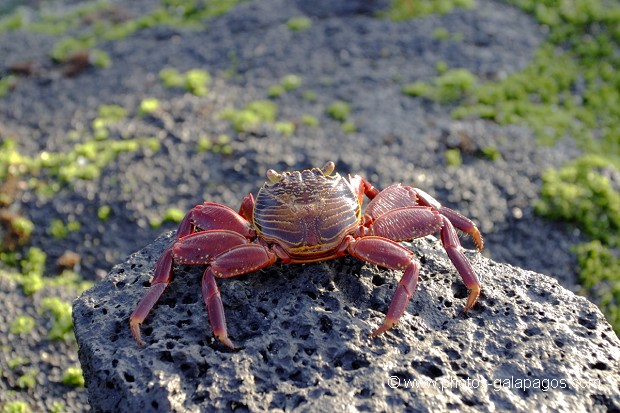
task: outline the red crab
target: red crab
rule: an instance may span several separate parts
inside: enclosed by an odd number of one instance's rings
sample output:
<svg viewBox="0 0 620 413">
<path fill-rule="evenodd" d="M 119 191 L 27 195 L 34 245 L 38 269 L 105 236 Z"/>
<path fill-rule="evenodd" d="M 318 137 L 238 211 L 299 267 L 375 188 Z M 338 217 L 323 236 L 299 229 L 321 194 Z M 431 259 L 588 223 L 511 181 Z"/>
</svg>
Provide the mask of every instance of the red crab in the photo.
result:
<svg viewBox="0 0 620 413">
<path fill-rule="evenodd" d="M 173 263 L 207 266 L 202 279 L 202 292 L 213 333 L 227 348 L 236 348 L 228 337 L 223 305 L 215 278 L 227 278 L 249 273 L 276 263 L 307 263 L 337 258 L 347 254 L 376 265 L 404 272 L 395 291 L 383 324 L 372 332 L 371 336 L 380 335 L 397 324 L 417 286 L 420 266 L 412 251 L 397 243 L 439 232 L 444 248 L 470 292 L 463 312 L 473 307 L 479 297 L 480 285 L 470 263 L 464 255 L 455 227 L 471 235 L 479 251 L 484 247 L 480 232 L 472 221 L 455 211 L 440 205 L 438 201 L 420 189 L 394 184 L 380 191 L 359 175 L 346 179 L 334 172 L 334 162 L 329 162 L 322 168 L 280 173 L 273 170 L 267 172 L 268 180 L 259 191 L 255 201 L 251 193 L 244 198 L 238 213 L 223 205 L 206 202 L 191 209 L 180 224 L 174 240 L 164 251 L 157 261 L 151 286 L 130 317 L 130 327 L 135 340 L 142 346 L 140 327 L 172 278 Z M 371 199 L 363 213 L 362 206 L 364 194 Z"/>
</svg>

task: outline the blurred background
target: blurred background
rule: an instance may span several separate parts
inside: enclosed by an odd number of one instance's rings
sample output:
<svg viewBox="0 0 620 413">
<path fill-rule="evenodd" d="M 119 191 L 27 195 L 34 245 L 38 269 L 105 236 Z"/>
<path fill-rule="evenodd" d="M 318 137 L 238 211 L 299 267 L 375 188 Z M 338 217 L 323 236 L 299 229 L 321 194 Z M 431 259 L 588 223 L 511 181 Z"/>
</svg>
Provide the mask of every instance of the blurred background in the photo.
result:
<svg viewBox="0 0 620 413">
<path fill-rule="evenodd" d="M 206 199 L 237 209 L 243 197 L 261 187 L 267 169 L 285 170 L 309 168 L 333 160 L 339 174 L 362 174 L 380 189 L 397 182 L 419 187 L 476 221 L 485 238 L 485 256 L 554 277 L 565 287 L 597 303 L 616 331 L 620 331 L 620 231 L 620 4 L 610 0 L 443 0 L 251 1 L 229 0 L 4 0 L 0 2 L 0 408 L 2 412 L 89 411 L 72 328 L 71 301 L 128 256 L 175 226 L 190 208 Z M 474 245 L 463 237 L 466 249 Z"/>
</svg>

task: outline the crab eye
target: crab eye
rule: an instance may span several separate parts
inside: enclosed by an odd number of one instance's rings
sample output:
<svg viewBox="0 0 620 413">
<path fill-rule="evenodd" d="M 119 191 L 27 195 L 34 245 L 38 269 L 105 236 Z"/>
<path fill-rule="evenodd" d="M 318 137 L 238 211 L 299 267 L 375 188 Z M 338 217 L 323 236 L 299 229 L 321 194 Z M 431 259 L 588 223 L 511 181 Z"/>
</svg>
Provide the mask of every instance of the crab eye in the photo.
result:
<svg viewBox="0 0 620 413">
<path fill-rule="evenodd" d="M 279 173 L 272 169 L 269 169 L 266 174 L 268 179 L 272 182 L 275 183 L 279 182 L 281 181 L 283 177 L 282 174 Z"/>
<path fill-rule="evenodd" d="M 327 176 L 331 174 L 334 170 L 335 169 L 335 165 L 334 162 L 330 161 L 323 166 L 322 170 L 323 174 Z"/>
</svg>

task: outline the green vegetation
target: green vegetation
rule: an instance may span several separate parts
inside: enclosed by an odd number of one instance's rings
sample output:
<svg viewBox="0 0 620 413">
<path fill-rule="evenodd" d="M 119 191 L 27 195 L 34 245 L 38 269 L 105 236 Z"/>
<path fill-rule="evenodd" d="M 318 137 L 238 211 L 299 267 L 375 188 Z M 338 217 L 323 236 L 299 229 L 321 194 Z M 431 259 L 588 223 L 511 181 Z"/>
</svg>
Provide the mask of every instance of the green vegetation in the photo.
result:
<svg viewBox="0 0 620 413">
<path fill-rule="evenodd" d="M 13 75 L 10 75 L 0 78 L 0 98 L 4 97 L 7 94 L 13 89 L 16 87 L 17 83 L 17 77 Z"/>
<path fill-rule="evenodd" d="M 211 76 L 206 70 L 198 69 L 192 69 L 184 73 L 180 73 L 176 68 L 166 68 L 159 71 L 159 76 L 165 87 L 172 88 L 182 88 L 191 93 L 197 96 L 205 96 L 208 91 L 208 85 L 211 81 Z"/>
<path fill-rule="evenodd" d="M 98 116 L 93 123 L 93 128 L 95 123 L 101 123 L 101 127 L 110 125 L 123 119 L 127 117 L 127 110 L 123 107 L 118 105 L 110 104 L 102 104 L 98 109 Z"/>
<path fill-rule="evenodd" d="M 69 367 L 65 372 L 63 376 L 62 383 L 68 386 L 75 387 L 84 387 L 85 383 L 82 373 L 81 368 L 77 367 Z"/>
<path fill-rule="evenodd" d="M 49 411 L 49 413 L 63 413 L 66 411 L 66 407 L 65 406 L 62 402 L 56 401 L 52 403 L 52 407 Z"/>
<path fill-rule="evenodd" d="M 290 18 L 287 22 L 287 26 L 290 30 L 295 31 L 301 31 L 309 29 L 312 25 L 312 21 L 310 18 L 303 16 L 298 16 L 300 17 L 296 17 Z"/>
<path fill-rule="evenodd" d="M 45 287 L 65 287 L 76 291 L 76 295 L 92 286 L 92 282 L 82 279 L 75 271 L 65 270 L 59 275 L 54 277 L 44 277 L 44 271 L 46 259 L 46 254 L 40 249 L 36 247 L 30 247 L 25 257 L 20 260 L 14 257 L 19 254 L 3 252 L 0 256 L 5 264 L 11 267 L 20 266 L 17 272 L 1 271 L 0 275 L 11 279 L 18 283 L 23 290 L 24 294 L 29 295 L 33 294 Z"/>
<path fill-rule="evenodd" d="M 468 92 L 473 90 L 476 83 L 476 76 L 466 69 L 456 69 L 448 70 L 442 69 L 442 66 L 438 64 L 439 71 L 444 70 L 446 71 L 436 78 L 431 83 L 418 81 L 405 85 L 402 90 L 405 94 L 413 96 L 421 96 L 444 103 L 452 102 L 462 98 Z"/>
<path fill-rule="evenodd" d="M 77 221 L 71 220 L 65 224 L 62 219 L 52 219 L 52 220 L 48 229 L 48 233 L 56 239 L 61 239 L 65 238 L 72 232 L 77 232 L 81 228 L 81 224 Z"/>
<path fill-rule="evenodd" d="M 454 167 L 458 167 L 462 165 L 462 158 L 460 149 L 456 148 L 452 148 L 454 149 L 447 149 L 445 152 L 445 159 L 448 166 Z"/>
<path fill-rule="evenodd" d="M 12 401 L 14 402 L 9 402 L 4 405 L 1 412 L 4 413 L 30 413 L 32 412 L 27 403 L 22 401 Z"/>
<path fill-rule="evenodd" d="M 110 206 L 106 205 L 103 205 L 98 208 L 97 215 L 99 219 L 103 222 L 107 221 L 111 215 L 112 210 Z"/>
<path fill-rule="evenodd" d="M 17 356 L 19 357 L 15 357 L 8 361 L 8 367 L 12 370 L 25 365 L 30 364 L 31 360 L 25 357 L 21 357 Z"/>
<path fill-rule="evenodd" d="M 603 173 L 614 169 L 606 158 L 596 155 L 587 155 L 567 164 L 561 170 L 549 170 L 543 176 L 543 184 L 540 201 L 536 204 L 536 208 L 539 213 L 550 218 L 576 222 L 591 237 L 611 246 L 620 246 L 620 192 L 612 186 L 610 179 Z"/>
<path fill-rule="evenodd" d="M 44 252 L 40 249 L 35 247 L 31 247 L 28 252 L 26 258 L 21 261 L 21 279 L 19 280 L 22 286 L 24 293 L 28 295 L 35 293 L 44 287 L 44 282 L 43 278 L 46 256 Z"/>
<path fill-rule="evenodd" d="M 25 316 L 18 316 L 11 324 L 9 330 L 10 334 L 19 335 L 26 334 L 32 330 L 35 327 L 36 323 L 35 319 L 29 316 L 23 315 Z"/>
<path fill-rule="evenodd" d="M 333 119 L 342 122 L 344 122 L 350 114 L 351 110 L 350 104 L 346 102 L 342 101 L 335 101 L 327 107 L 326 113 Z"/>
<path fill-rule="evenodd" d="M 531 14 L 549 30 L 547 39 L 536 52 L 532 61 L 525 69 L 498 81 L 483 83 L 465 69 L 454 69 L 446 72 L 430 83 L 416 82 L 405 86 L 402 92 L 415 96 L 422 96 L 442 102 L 461 101 L 452 114 L 454 118 L 480 117 L 492 120 L 500 124 L 522 124 L 531 127 L 541 145 L 549 145 L 566 136 L 572 136 L 585 154 L 557 170 L 549 170 L 544 174 L 540 200 L 534 205 L 538 213 L 549 218 L 573 222 L 590 237 L 591 241 L 575 248 L 580 268 L 580 281 L 586 292 L 599 304 L 616 331 L 620 333 L 620 192 L 612 183 L 609 177 L 620 172 L 620 71 L 616 70 L 620 65 L 620 7 L 617 3 L 594 0 L 535 1 L 527 0 L 508 1 Z M 501 154 L 491 148 L 482 152 L 490 159 L 497 159 Z M 439 31 L 436 37 L 446 38 L 446 32 Z"/>
<path fill-rule="evenodd" d="M 301 86 L 302 82 L 302 78 L 300 76 L 293 74 L 288 74 L 281 79 L 279 83 L 270 87 L 268 91 L 268 96 L 273 98 L 278 97 L 282 95 L 287 92 L 297 89 Z"/>
<path fill-rule="evenodd" d="M 332 103 L 327 107 L 326 112 L 329 117 L 342 123 L 341 127 L 344 132 L 349 133 L 355 132 L 356 128 L 354 121 L 349 118 L 351 112 L 351 108 L 349 103 L 339 100 Z"/>
<path fill-rule="evenodd" d="M 275 121 L 277 117 L 278 107 L 275 103 L 268 100 L 256 100 L 248 103 L 243 110 L 230 109 L 226 109 L 219 115 L 224 119 L 229 120 L 233 129 L 238 133 L 252 130 L 262 123 Z"/>
<path fill-rule="evenodd" d="M 296 125 L 292 122 L 287 122 L 276 122 L 274 125 L 274 129 L 280 133 L 287 136 L 290 136 L 294 134 L 296 130 Z"/>
<path fill-rule="evenodd" d="M 317 95 L 316 91 L 312 90 L 307 90 L 303 92 L 302 93 L 302 98 L 307 101 L 309 102 L 313 102 L 317 100 Z"/>
<path fill-rule="evenodd" d="M 496 147 L 492 146 L 486 146 L 488 147 L 483 147 L 481 150 L 484 156 L 485 155 L 489 160 L 493 161 L 496 161 L 502 159 L 502 157 L 501 153 Z"/>
<path fill-rule="evenodd" d="M 14 174 L 38 176 L 44 173 L 53 178 L 57 178 L 62 183 L 69 183 L 77 179 L 89 180 L 98 178 L 105 167 L 122 153 L 135 152 L 142 148 L 155 152 L 159 150 L 160 146 L 159 139 L 142 137 L 122 139 L 110 139 L 109 128 L 126 117 L 126 109 L 116 105 L 102 105 L 99 109 L 99 116 L 92 121 L 92 134 L 83 134 L 76 131 L 67 138 L 80 140 L 69 152 L 42 152 L 33 157 L 22 155 L 18 150 L 16 141 L 6 137 L 0 145 L 0 179 L 4 179 L 10 171 Z"/>
<path fill-rule="evenodd" d="M 63 301 L 58 297 L 47 297 L 42 300 L 41 306 L 39 310 L 41 314 L 49 314 L 51 321 L 51 327 L 48 332 L 48 338 L 55 340 L 62 340 L 69 341 L 74 338 L 73 331 L 72 308 L 71 303 Z"/>
<path fill-rule="evenodd" d="M 233 151 L 231 144 L 231 139 L 228 135 L 224 134 L 220 134 L 215 140 L 207 136 L 199 138 L 196 149 L 198 153 L 208 152 L 209 151 L 213 153 L 220 153 L 223 155 L 231 155 Z"/>
<path fill-rule="evenodd" d="M 22 8 L 17 9 L 7 16 L 0 19 L 0 32 L 15 30 L 23 30 L 57 36 L 62 36 L 50 51 L 50 57 L 57 62 L 66 62 L 74 56 L 81 53 L 87 54 L 89 61 L 97 67 L 104 68 L 111 64 L 111 59 L 105 52 L 97 47 L 103 42 L 120 40 L 138 31 L 156 26 L 182 27 L 188 29 L 203 29 L 209 20 L 225 13 L 241 0 L 211 0 L 207 1 L 189 0 L 161 0 L 161 5 L 141 16 L 126 20 L 116 18 L 118 5 L 108 0 L 95 0 L 60 10 L 55 8 L 42 8 L 36 11 L 29 12 Z M 203 86 L 193 89 L 193 93 L 203 93 Z M 0 82 L 0 98 L 5 85 Z"/>
<path fill-rule="evenodd" d="M 472 8 L 476 5 L 475 0 L 393 0 L 390 9 L 385 13 L 383 15 L 395 21 L 407 20 L 412 18 L 421 17 L 432 14 L 446 14 L 455 7 Z"/>
<path fill-rule="evenodd" d="M 178 208 L 176 208 L 172 207 L 167 209 L 164 213 L 163 217 L 163 221 L 166 222 L 180 223 L 184 217 L 186 212 Z"/>
<path fill-rule="evenodd" d="M 29 370 L 17 379 L 17 386 L 21 389 L 33 389 L 36 385 L 36 370 L 32 369 L 29 369 Z"/>
<path fill-rule="evenodd" d="M 34 229 L 34 225 L 32 221 L 24 217 L 19 216 L 11 221 L 12 228 L 16 233 L 20 241 L 28 239 Z"/>
<path fill-rule="evenodd" d="M 439 40 L 459 42 L 463 40 L 463 32 L 455 32 L 451 33 L 446 29 L 442 27 L 438 27 L 433 32 L 433 39 Z M 441 74 L 443 72 L 438 70 Z"/>
<path fill-rule="evenodd" d="M 155 98 L 146 98 L 141 101 L 139 106 L 138 113 L 140 116 L 144 116 L 151 115 L 159 109 L 160 105 L 160 101 Z"/>
<path fill-rule="evenodd" d="M 95 38 L 73 38 L 69 37 L 60 40 L 55 44 L 50 52 L 50 57 L 57 62 L 65 62 L 78 53 L 85 52 L 94 47 L 96 43 Z"/>
<path fill-rule="evenodd" d="M 166 222 L 179 223 L 183 220 L 187 212 L 175 207 L 169 207 L 164 213 L 161 219 L 152 219 L 150 223 L 152 228 L 159 228 L 162 224 Z"/>
<path fill-rule="evenodd" d="M 602 242 L 598 240 L 594 240 L 584 244 L 578 245 L 575 249 L 580 269 L 580 283 L 590 294 L 598 300 L 598 304 L 605 313 L 608 319 L 616 332 L 620 332 L 620 257 L 617 252 L 608 247 Z"/>
<path fill-rule="evenodd" d="M 357 129 L 357 127 L 353 121 L 349 119 L 349 120 L 344 121 L 341 126 L 341 129 L 346 133 L 352 133 L 356 131 Z"/>
<path fill-rule="evenodd" d="M 301 116 L 301 121 L 304 125 L 312 127 L 316 127 L 320 124 L 318 119 L 314 116 L 312 115 L 306 114 Z"/>
</svg>

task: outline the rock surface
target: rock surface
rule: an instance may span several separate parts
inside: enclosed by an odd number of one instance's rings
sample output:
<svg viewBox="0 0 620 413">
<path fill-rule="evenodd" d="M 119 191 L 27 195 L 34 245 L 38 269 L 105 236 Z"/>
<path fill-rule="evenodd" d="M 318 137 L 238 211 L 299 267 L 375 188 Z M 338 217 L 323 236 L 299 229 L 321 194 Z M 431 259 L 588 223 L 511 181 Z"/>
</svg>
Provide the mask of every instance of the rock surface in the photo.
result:
<svg viewBox="0 0 620 413">
<path fill-rule="evenodd" d="M 370 265 L 349 257 L 318 264 L 272 267 L 258 272 L 219 282 L 227 316 L 229 334 L 240 350 L 232 353 L 213 340 L 200 291 L 201 267 L 177 267 L 174 279 L 142 327 L 146 347 L 139 348 L 129 333 L 128 318 L 148 286 L 154 263 L 173 233 L 168 233 L 112 269 L 110 275 L 74 302 L 75 333 L 93 412 L 141 411 L 184 412 L 223 410 L 256 411 L 387 411 L 391 410 L 534 411 L 542 405 L 553 411 L 617 411 L 620 407 L 620 341 L 595 305 L 567 290 L 546 276 L 489 260 L 474 252 L 467 252 L 484 286 L 480 302 L 465 316 L 460 314 L 467 291 L 436 239 L 430 236 L 410 244 L 422 263 L 421 282 L 398 327 L 379 338 L 371 339 L 367 334 L 381 322 L 400 274 Z"/>
</svg>

